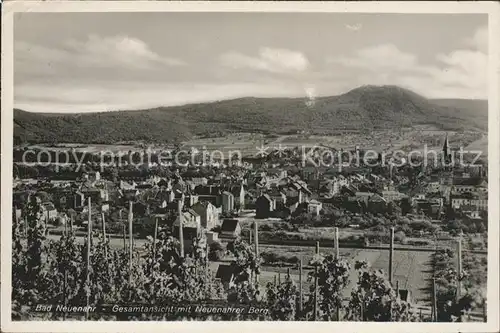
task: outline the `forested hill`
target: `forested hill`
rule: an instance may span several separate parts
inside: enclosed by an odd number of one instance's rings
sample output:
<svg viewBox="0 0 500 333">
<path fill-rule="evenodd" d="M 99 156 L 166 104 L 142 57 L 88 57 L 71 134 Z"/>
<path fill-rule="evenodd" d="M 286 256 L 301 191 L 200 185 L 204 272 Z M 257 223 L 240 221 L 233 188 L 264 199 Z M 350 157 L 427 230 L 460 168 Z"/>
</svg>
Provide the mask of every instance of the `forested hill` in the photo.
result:
<svg viewBox="0 0 500 333">
<path fill-rule="evenodd" d="M 214 102 L 171 107 L 162 107 L 146 110 L 72 114 L 54 114 L 34 113 L 16 109 L 14 113 L 14 127 L 15 139 L 19 142 L 38 142 L 113 143 L 125 141 L 178 142 L 198 135 L 209 136 L 222 135 L 229 132 L 259 132 L 276 134 L 303 131 L 318 134 L 336 133 L 340 130 L 358 130 L 387 129 L 424 124 L 434 125 L 439 128 L 450 130 L 472 129 L 485 131 L 487 127 L 487 101 L 453 100 L 429 100 L 408 90 L 393 86 L 364 86 L 338 96 L 316 98 L 313 104 L 302 98 L 243 98 Z"/>
</svg>

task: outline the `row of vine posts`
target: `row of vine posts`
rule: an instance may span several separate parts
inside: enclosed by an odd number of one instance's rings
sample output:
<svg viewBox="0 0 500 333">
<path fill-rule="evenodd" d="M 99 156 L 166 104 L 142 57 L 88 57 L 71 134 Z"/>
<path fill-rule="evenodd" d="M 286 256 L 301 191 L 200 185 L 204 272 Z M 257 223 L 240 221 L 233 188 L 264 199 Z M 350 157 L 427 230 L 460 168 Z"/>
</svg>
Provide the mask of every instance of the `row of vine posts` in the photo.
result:
<svg viewBox="0 0 500 333">
<path fill-rule="evenodd" d="M 298 290 L 291 278 L 289 268 L 282 284 L 280 274 L 277 282 L 267 284 L 265 293 L 261 292 L 259 284 L 260 269 L 258 223 L 254 222 L 253 247 L 239 239 L 227 245 L 235 257 L 235 284 L 224 294 L 220 285 L 210 274 L 208 256 L 208 242 L 195 239 L 191 253 L 185 254 L 183 228 L 182 199 L 178 203 L 179 227 L 178 240 L 160 229 L 156 218 L 153 238 L 145 245 L 146 255 L 139 266 L 139 259 L 134 250 L 133 221 L 133 202 L 129 201 L 128 224 L 128 245 L 124 226 L 124 251 L 112 250 L 109 245 L 104 213 L 101 213 L 102 229 L 98 244 L 94 244 L 92 224 L 92 203 L 89 197 L 87 237 L 82 249 L 76 243 L 71 219 L 69 233 L 66 223 L 64 233 L 59 242 L 45 244 L 46 228 L 40 217 L 40 208 L 34 200 L 27 204 L 24 229 L 28 247 L 24 251 L 17 219 L 13 222 L 13 313 L 22 317 L 22 304 L 32 305 L 40 301 L 55 301 L 61 296 L 64 306 L 84 295 L 87 308 L 98 303 L 104 304 L 117 301 L 126 302 L 137 300 L 151 304 L 168 301 L 178 304 L 181 300 L 198 301 L 210 301 L 215 294 L 219 300 L 226 297 L 229 304 L 254 304 L 266 307 L 271 311 L 268 317 L 248 317 L 260 320 L 299 320 L 412 321 L 418 320 L 407 302 L 400 301 L 398 285 L 394 291 L 392 277 L 393 273 L 394 229 L 391 229 L 389 269 L 389 279 L 380 271 L 370 270 L 367 262 L 356 262 L 354 267 L 359 273 L 358 285 L 351 293 L 348 305 L 344 306 L 343 291 L 349 283 L 350 263 L 340 258 L 338 227 L 334 233 L 334 254 L 322 256 L 317 241 L 315 255 L 309 264 L 314 270 L 308 273 L 308 281 L 313 281 L 307 301 L 303 294 L 303 264 L 301 259 L 299 265 L 299 285 Z M 438 321 L 436 285 L 433 278 L 432 299 L 432 321 Z M 94 319 L 88 311 L 85 316 L 86 320 Z M 457 287 L 457 299 L 460 298 L 460 286 Z M 221 316 L 217 319 L 233 320 L 226 316 Z M 79 255 L 80 250 L 84 251 L 85 259 Z M 86 266 L 82 271 L 80 262 Z M 81 277 L 84 283 L 79 283 Z"/>
</svg>

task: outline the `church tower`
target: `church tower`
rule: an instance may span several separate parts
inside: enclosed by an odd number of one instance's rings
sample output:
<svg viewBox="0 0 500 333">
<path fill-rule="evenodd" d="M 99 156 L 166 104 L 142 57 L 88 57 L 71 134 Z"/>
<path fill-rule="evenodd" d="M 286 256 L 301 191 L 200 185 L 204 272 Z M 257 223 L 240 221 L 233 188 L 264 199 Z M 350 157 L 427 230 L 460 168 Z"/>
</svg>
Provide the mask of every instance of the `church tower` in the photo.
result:
<svg viewBox="0 0 500 333">
<path fill-rule="evenodd" d="M 449 159 L 451 154 L 450 153 L 450 147 L 448 138 L 448 134 L 446 134 L 445 141 L 443 145 L 443 153 L 444 157 L 448 160 Z"/>
<path fill-rule="evenodd" d="M 446 134 L 446 135 L 442 150 L 443 154 L 443 158 L 442 163 L 446 170 L 448 170 L 448 171 L 454 167 L 451 166 L 452 162 L 452 159 L 450 146 L 448 138 L 448 134 Z"/>
</svg>

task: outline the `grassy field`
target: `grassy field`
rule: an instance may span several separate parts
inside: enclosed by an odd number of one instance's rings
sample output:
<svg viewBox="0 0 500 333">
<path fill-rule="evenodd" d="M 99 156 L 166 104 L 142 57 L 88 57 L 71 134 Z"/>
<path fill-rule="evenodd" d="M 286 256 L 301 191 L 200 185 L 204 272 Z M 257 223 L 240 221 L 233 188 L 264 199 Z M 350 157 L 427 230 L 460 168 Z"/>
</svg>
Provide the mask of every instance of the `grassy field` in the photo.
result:
<svg viewBox="0 0 500 333">
<path fill-rule="evenodd" d="M 462 133 L 450 131 L 446 132 L 435 128 L 424 127 L 407 128 L 400 131 L 373 131 L 369 134 L 363 133 L 344 133 L 337 135 L 307 135 L 301 134 L 281 135 L 274 137 L 267 137 L 261 134 L 237 133 L 222 137 L 213 138 L 195 139 L 184 142 L 184 148 L 195 147 L 199 149 L 204 147 L 208 150 L 219 150 L 225 152 L 232 150 L 239 150 L 244 155 L 251 155 L 257 153 L 256 147 L 263 145 L 269 147 L 309 147 L 322 145 L 337 149 L 343 148 L 349 150 L 359 146 L 363 149 L 384 150 L 423 150 L 426 144 L 428 149 L 441 149 L 446 134 L 448 134 L 451 146 L 470 145 L 471 149 L 478 147 L 484 149 L 487 138 L 478 139 L 479 133 L 466 132 Z"/>
<path fill-rule="evenodd" d="M 100 152 L 112 152 L 116 153 L 120 152 L 125 153 L 130 150 L 134 152 L 137 151 L 144 151 L 141 147 L 136 145 L 114 144 L 92 144 L 88 145 L 84 144 L 70 144 L 62 143 L 55 147 L 44 145 L 36 145 L 30 146 L 31 148 L 46 149 L 56 151 L 67 151 L 70 149 L 74 149 L 75 152 L 97 153 Z"/>
<path fill-rule="evenodd" d="M 482 150 L 487 157 L 487 138 L 485 134 L 481 139 L 481 134 L 469 132 L 460 133 L 451 131 L 446 132 L 438 129 L 418 126 L 412 129 L 407 128 L 400 131 L 387 131 L 381 130 L 373 131 L 369 134 L 363 133 L 344 133 L 336 135 L 307 135 L 301 134 L 268 136 L 258 133 L 234 133 L 222 137 L 204 138 L 196 138 L 182 143 L 182 148 L 188 150 L 192 148 L 203 149 L 210 151 L 218 150 L 226 155 L 230 151 L 239 151 L 244 156 L 252 156 L 258 152 L 257 148 L 262 145 L 273 148 L 286 147 L 303 147 L 322 146 L 338 149 L 342 148 L 352 150 L 357 146 L 366 149 L 390 151 L 401 149 L 406 151 L 413 150 L 422 150 L 425 143 L 429 149 L 441 149 L 446 133 L 450 138 L 450 143 L 453 147 L 461 145 L 465 146 L 470 150 Z M 63 143 L 55 147 L 50 147 L 51 150 L 67 150 L 72 147 L 77 151 L 96 153 L 100 151 L 124 152 L 133 151 L 142 151 L 144 146 L 140 144 L 96 144 L 84 145 Z M 159 144 L 150 146 L 152 150 L 173 148 Z M 43 148 L 43 145 L 38 145 L 38 148 Z"/>
<path fill-rule="evenodd" d="M 430 304 L 430 296 L 427 290 L 427 279 L 431 278 L 432 272 L 430 262 L 430 252 L 404 251 L 395 251 L 394 256 L 393 279 L 398 282 L 401 289 L 409 289 L 415 302 L 422 304 Z M 375 269 L 382 269 L 387 275 L 389 266 L 389 251 L 385 250 L 361 249 L 350 249 L 340 248 L 340 256 L 350 261 L 352 268 L 356 261 L 365 260 L 369 262 L 371 267 Z M 302 258 L 305 266 L 314 254 L 314 248 L 310 247 L 288 247 L 267 245 L 260 246 L 261 251 L 273 251 L 282 255 L 294 255 Z M 350 280 L 350 284 L 346 291 L 346 296 L 349 295 L 351 290 L 356 286 L 357 280 L 357 272 L 352 270 Z M 264 270 L 270 270 L 276 272 L 286 273 L 286 268 L 276 268 L 264 268 Z M 332 254 L 334 249 L 321 249 L 321 254 Z M 292 274 L 298 274 L 297 269 L 292 269 Z M 278 273 L 267 273 L 273 278 Z M 298 280 L 298 275 L 294 279 Z"/>
<path fill-rule="evenodd" d="M 465 149 L 465 150 L 470 151 L 482 151 L 481 156 L 487 157 L 488 155 L 488 139 L 487 135 L 484 135 L 483 137 L 469 144 Z"/>
<path fill-rule="evenodd" d="M 182 149 L 187 149 L 196 148 L 200 150 L 205 150 L 212 151 L 217 150 L 226 154 L 230 151 L 238 151 L 242 153 L 242 155 L 254 155 L 257 151 L 256 147 L 260 146 L 261 144 L 266 145 L 275 139 L 266 139 L 264 135 L 255 133 L 236 133 L 222 137 L 206 138 L 198 138 L 183 142 Z"/>
</svg>

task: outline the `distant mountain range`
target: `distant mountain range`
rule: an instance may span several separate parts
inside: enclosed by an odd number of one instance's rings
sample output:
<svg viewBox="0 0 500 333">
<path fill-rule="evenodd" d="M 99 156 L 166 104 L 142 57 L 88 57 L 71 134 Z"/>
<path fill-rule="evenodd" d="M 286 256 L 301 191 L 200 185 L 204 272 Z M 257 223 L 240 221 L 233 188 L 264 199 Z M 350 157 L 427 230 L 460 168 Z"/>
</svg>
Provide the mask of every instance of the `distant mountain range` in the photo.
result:
<svg viewBox="0 0 500 333">
<path fill-rule="evenodd" d="M 358 131 L 399 128 L 427 124 L 445 130 L 468 130 L 487 131 L 488 101 L 479 100 L 443 99 L 435 100 L 427 99 L 409 90 L 394 86 L 362 86 L 339 96 L 320 97 L 312 101 L 302 98 L 255 98 L 251 97 L 207 103 L 203 103 L 143 110 L 72 114 L 50 113 L 35 113 L 14 109 L 14 134 L 16 142 L 43 143 L 114 143 L 127 141 L 178 142 L 197 136 L 213 136 L 222 135 L 232 132 L 259 132 L 273 134 L 288 134 L 303 131 L 313 134 L 332 134 L 347 130 Z"/>
</svg>

